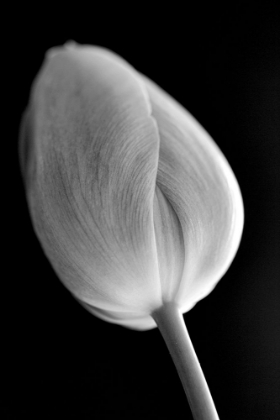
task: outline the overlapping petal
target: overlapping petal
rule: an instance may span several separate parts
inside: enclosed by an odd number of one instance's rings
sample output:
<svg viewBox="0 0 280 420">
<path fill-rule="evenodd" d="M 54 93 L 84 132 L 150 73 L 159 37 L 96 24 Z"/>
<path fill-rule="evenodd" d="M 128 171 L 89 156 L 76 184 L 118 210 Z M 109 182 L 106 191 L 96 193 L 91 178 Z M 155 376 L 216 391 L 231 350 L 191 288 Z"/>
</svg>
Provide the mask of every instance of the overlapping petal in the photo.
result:
<svg viewBox="0 0 280 420">
<path fill-rule="evenodd" d="M 199 300 L 210 292 L 228 268 L 234 257 L 240 242 L 243 226 L 243 205 L 239 186 L 227 160 L 212 139 L 199 123 L 178 103 L 150 80 L 142 75 L 151 102 L 152 114 L 157 122 L 160 140 L 159 163 L 156 183 L 170 204 L 178 218 L 182 232 L 185 251 L 184 270 L 178 282 L 177 287 L 173 287 L 173 294 L 171 300 L 176 301 L 184 311 L 188 310 Z M 163 297 L 170 284 L 163 284 Z"/>
</svg>

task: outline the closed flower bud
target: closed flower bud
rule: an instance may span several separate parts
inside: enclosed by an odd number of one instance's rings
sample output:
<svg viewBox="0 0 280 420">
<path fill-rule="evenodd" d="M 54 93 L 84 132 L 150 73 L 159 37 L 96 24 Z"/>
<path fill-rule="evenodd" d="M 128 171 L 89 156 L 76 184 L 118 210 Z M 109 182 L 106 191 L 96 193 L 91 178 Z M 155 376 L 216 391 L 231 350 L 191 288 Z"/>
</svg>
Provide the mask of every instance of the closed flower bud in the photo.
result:
<svg viewBox="0 0 280 420">
<path fill-rule="evenodd" d="M 22 122 L 22 164 L 29 207 L 34 228 L 46 255 L 60 279 L 73 295 L 89 310 L 102 319 L 136 329 L 148 329 L 157 326 L 151 314 L 167 302 L 174 302 L 183 314 L 210 292 L 227 270 L 235 255 L 240 241 L 243 225 L 243 205 L 237 181 L 226 159 L 211 138 L 193 117 L 169 95 L 115 54 L 103 48 L 71 44 L 50 51 L 33 85 L 29 105 Z"/>
</svg>

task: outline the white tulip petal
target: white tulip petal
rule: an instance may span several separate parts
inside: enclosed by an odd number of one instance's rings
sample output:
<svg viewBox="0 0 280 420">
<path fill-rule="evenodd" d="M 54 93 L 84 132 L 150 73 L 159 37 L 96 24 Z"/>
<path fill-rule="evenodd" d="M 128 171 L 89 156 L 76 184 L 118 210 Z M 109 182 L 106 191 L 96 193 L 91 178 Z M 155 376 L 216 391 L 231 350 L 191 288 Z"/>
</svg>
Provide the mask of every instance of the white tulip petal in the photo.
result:
<svg viewBox="0 0 280 420">
<path fill-rule="evenodd" d="M 239 245 L 243 226 L 243 206 L 240 191 L 234 175 L 226 159 L 208 134 L 192 116 L 172 98 L 146 77 L 141 76 L 147 89 L 152 109 L 152 114 L 157 122 L 160 139 L 160 149 L 157 179 L 157 185 L 170 203 L 178 218 L 183 233 L 185 253 L 185 265 L 179 289 L 174 288 L 173 298 L 185 311 L 190 309 L 195 303 L 210 292 L 225 272 L 233 259 Z"/>
<path fill-rule="evenodd" d="M 79 301 L 89 312 L 105 321 L 116 324 L 120 325 L 136 330 L 143 330 L 141 331 L 152 329 L 156 327 L 156 324 L 154 320 L 150 315 L 146 313 L 142 314 L 137 311 L 122 312 L 121 310 L 113 311 L 109 309 L 107 310 L 101 309 L 88 304 L 82 301 Z"/>
<path fill-rule="evenodd" d="M 158 160 L 159 138 L 147 99 L 141 85 L 130 70 L 98 50 L 74 49 L 54 54 L 39 76 L 33 92 L 33 134 L 36 139 L 33 153 L 36 169 L 36 177 L 29 187 L 31 209 L 37 232 L 46 252 L 63 281 L 77 297 L 99 308 L 117 310 L 123 306 L 128 309 L 138 307 L 139 311 L 153 307 L 161 301 L 156 251 L 153 230 L 153 201 Z"/>
</svg>

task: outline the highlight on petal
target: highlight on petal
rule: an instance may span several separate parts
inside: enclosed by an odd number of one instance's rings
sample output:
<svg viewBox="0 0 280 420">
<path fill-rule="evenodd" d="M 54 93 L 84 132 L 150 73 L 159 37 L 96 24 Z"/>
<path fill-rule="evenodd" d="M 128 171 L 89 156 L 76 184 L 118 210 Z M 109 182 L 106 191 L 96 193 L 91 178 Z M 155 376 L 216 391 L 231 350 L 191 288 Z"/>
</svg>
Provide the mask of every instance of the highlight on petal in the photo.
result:
<svg viewBox="0 0 280 420">
<path fill-rule="evenodd" d="M 100 309 L 129 311 L 136 306 L 139 312 L 152 308 L 161 301 L 156 251 L 153 229 L 153 202 L 158 161 L 159 140 L 155 123 L 151 115 L 150 106 L 141 85 L 131 70 L 98 49 L 74 48 L 53 54 L 40 73 L 33 87 L 31 123 L 33 127 L 31 152 L 28 165 L 36 167 L 36 175 L 29 181 L 28 192 L 31 211 L 36 230 L 46 253 L 63 282 L 76 297 Z"/>
</svg>

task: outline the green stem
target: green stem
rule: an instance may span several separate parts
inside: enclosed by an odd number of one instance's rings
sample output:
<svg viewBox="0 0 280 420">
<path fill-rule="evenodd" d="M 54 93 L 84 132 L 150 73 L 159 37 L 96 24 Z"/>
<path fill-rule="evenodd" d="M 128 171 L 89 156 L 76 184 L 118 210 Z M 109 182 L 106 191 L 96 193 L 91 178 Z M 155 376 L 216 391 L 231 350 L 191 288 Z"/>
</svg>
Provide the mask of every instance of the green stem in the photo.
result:
<svg viewBox="0 0 280 420">
<path fill-rule="evenodd" d="M 152 313 L 152 315 L 165 341 L 176 367 L 190 405 L 194 420 L 219 420 L 218 415 L 207 384 L 192 344 L 186 327 L 184 321 L 183 316 L 176 305 L 172 303 L 165 303 L 162 307 Z"/>
</svg>

